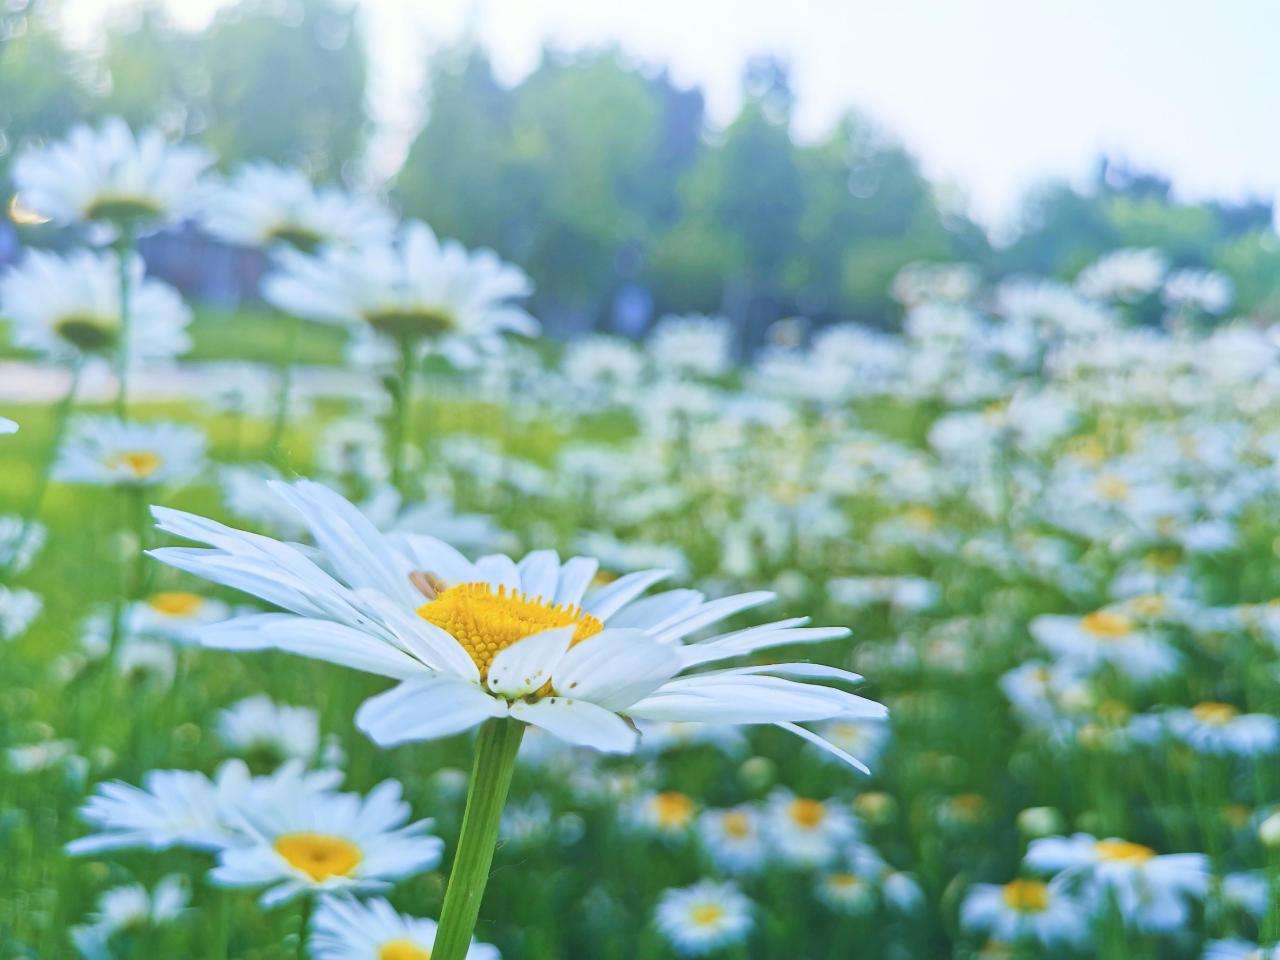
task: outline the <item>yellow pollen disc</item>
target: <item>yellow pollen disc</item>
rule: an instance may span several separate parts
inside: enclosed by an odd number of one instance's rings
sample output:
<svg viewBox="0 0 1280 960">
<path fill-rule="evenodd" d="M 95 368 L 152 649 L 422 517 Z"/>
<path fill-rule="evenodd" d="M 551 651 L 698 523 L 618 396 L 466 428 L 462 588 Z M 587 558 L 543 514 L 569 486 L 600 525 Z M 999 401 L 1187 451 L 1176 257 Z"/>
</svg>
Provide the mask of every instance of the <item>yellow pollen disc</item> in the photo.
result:
<svg viewBox="0 0 1280 960">
<path fill-rule="evenodd" d="M 1023 913 L 1040 913 L 1049 907 L 1049 890 L 1047 884 L 1042 881 L 1018 879 L 1003 886 L 1002 895 L 1005 905 L 1015 911 Z"/>
<path fill-rule="evenodd" d="M 694 804 L 691 798 L 684 794 L 674 791 L 668 791 L 657 794 L 653 797 L 651 804 L 659 826 L 670 829 L 686 826 L 691 820 L 694 812 Z"/>
<path fill-rule="evenodd" d="M 824 803 L 816 800 L 804 798 L 796 798 L 788 805 L 787 812 L 792 821 L 802 828 L 808 830 L 815 829 L 823 823 L 827 813 Z"/>
<path fill-rule="evenodd" d="M 1095 843 L 1095 851 L 1102 861 L 1139 865 L 1145 863 L 1155 857 L 1155 851 L 1144 845 L 1122 840 L 1105 840 Z"/>
<path fill-rule="evenodd" d="M 722 819 L 722 827 L 726 835 L 735 839 L 743 839 L 749 837 L 752 833 L 750 820 L 746 814 L 736 811 L 725 813 Z"/>
<path fill-rule="evenodd" d="M 1149 594 L 1136 597 L 1130 601 L 1130 606 L 1139 616 L 1150 617 L 1160 616 L 1166 610 L 1167 602 L 1164 596 L 1157 594 Z"/>
<path fill-rule="evenodd" d="M 114 455 L 106 462 L 110 469 L 123 469 L 130 473 L 135 478 L 140 480 L 148 478 L 156 472 L 161 465 L 162 461 L 159 455 L 151 451 L 125 451 Z"/>
<path fill-rule="evenodd" d="M 936 512 L 928 506 L 918 505 L 910 508 L 903 513 L 904 519 L 908 525 L 918 530 L 927 531 L 936 528 L 938 519 Z"/>
<path fill-rule="evenodd" d="M 717 923 L 725 914 L 724 908 L 718 904 L 708 903 L 698 905 L 692 908 L 689 915 L 692 922 L 699 926 L 708 926 Z"/>
<path fill-rule="evenodd" d="M 496 591 L 485 583 L 464 583 L 446 589 L 416 610 L 419 616 L 442 629 L 456 639 L 474 661 L 483 680 L 496 654 L 522 639 L 545 630 L 569 626 L 576 626 L 570 645 L 576 644 L 600 632 L 604 626 L 599 620 L 575 606 L 548 604 L 539 597 L 530 598 L 518 591 L 510 591 L 500 586 Z"/>
<path fill-rule="evenodd" d="M 193 616 L 200 610 L 204 603 L 204 598 L 197 594 L 179 591 L 170 591 L 157 593 L 151 596 L 147 602 L 150 607 L 158 613 L 168 617 L 181 618 Z"/>
<path fill-rule="evenodd" d="M 861 878 L 853 874 L 847 873 L 834 873 L 827 876 L 825 882 L 831 888 L 842 891 L 847 891 L 856 889 L 862 887 L 864 883 Z"/>
<path fill-rule="evenodd" d="M 305 874 L 313 881 L 319 883 L 334 877 L 349 876 L 364 858 L 359 847 L 346 838 L 330 835 L 307 832 L 280 835 L 274 842 L 274 848 L 291 866 Z"/>
<path fill-rule="evenodd" d="M 1128 618 L 1121 614 L 1110 611 L 1102 610 L 1087 615 L 1081 618 L 1080 625 L 1083 630 L 1096 637 L 1108 639 L 1114 639 L 1126 636 L 1132 632 L 1132 623 Z"/>
<path fill-rule="evenodd" d="M 1219 702 L 1202 702 L 1191 708 L 1191 712 L 1196 719 L 1203 723 L 1211 725 L 1224 725 L 1235 719 L 1239 714 L 1238 709 L 1231 704 Z"/>
<path fill-rule="evenodd" d="M 396 939 L 385 943 L 380 948 L 376 960 L 430 960 L 431 951 L 407 939 Z"/>
<path fill-rule="evenodd" d="M 1112 502 L 1124 501 L 1128 498 L 1130 491 L 1129 485 L 1121 478 L 1108 475 L 1104 475 L 1095 482 L 1095 492 L 1104 500 Z"/>
</svg>

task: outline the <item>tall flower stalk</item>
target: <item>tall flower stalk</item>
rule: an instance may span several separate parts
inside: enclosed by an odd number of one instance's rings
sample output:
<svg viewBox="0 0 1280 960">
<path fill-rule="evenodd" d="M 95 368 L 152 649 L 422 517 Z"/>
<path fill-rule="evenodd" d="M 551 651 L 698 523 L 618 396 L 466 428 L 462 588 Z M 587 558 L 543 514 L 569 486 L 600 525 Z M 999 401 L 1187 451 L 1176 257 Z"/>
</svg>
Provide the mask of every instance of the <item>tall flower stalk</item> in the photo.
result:
<svg viewBox="0 0 1280 960">
<path fill-rule="evenodd" d="M 464 960 L 472 938 L 495 850 L 501 816 L 505 805 L 525 724 L 510 718 L 496 718 L 486 721 L 480 728 L 457 849 L 449 879 L 432 956 L 434 960 Z"/>
<path fill-rule="evenodd" d="M 386 382 L 391 395 L 392 411 L 388 422 L 387 443 L 392 483 L 404 498 L 409 495 L 406 471 L 406 449 L 412 433 L 414 390 L 417 371 L 415 341 L 406 335 L 397 340 L 397 366 L 395 375 Z"/>
<path fill-rule="evenodd" d="M 132 287 L 130 272 L 135 245 L 134 232 L 130 225 L 123 225 L 121 229 L 119 239 L 116 244 L 119 275 L 119 333 L 116 358 L 117 390 L 115 406 L 116 414 L 122 421 L 127 419 L 128 395 L 128 382 L 131 334 L 130 328 Z"/>
</svg>

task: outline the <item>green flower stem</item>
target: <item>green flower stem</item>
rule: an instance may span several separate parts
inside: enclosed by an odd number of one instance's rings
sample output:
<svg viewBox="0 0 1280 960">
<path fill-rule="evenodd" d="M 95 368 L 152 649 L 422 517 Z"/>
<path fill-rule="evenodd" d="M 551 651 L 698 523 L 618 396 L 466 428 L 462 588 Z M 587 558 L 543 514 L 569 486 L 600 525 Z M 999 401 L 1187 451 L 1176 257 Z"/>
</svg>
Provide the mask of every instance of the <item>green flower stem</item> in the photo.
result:
<svg viewBox="0 0 1280 960">
<path fill-rule="evenodd" d="M 62 444 L 69 418 L 80 385 L 83 362 L 82 358 L 76 358 L 70 368 L 70 381 L 67 389 L 54 411 L 53 433 L 29 502 L 22 515 L 22 525 L 18 536 L 15 541 L 11 558 L 0 570 L 0 581 L 7 581 L 31 533 L 47 492 L 54 464 Z"/>
<path fill-rule="evenodd" d="M 119 273 L 120 305 L 120 330 L 116 356 L 118 385 L 116 400 L 116 414 L 122 420 L 127 419 L 127 397 L 130 342 L 131 298 L 130 265 L 135 247 L 133 229 L 128 226 L 122 226 L 120 237 L 116 245 Z"/>
<path fill-rule="evenodd" d="M 432 956 L 433 960 L 463 960 L 470 945 L 495 848 L 501 815 L 504 808 L 515 765 L 516 756 L 525 725 L 509 718 L 489 719 L 480 729 L 457 850 L 447 888 Z"/>
<path fill-rule="evenodd" d="M 415 341 L 408 337 L 401 337 L 398 342 L 399 358 L 397 374 L 391 387 L 393 406 L 389 435 L 392 483 L 404 498 L 408 498 L 405 458 L 405 448 L 411 432 L 413 393 L 415 374 Z"/>
<path fill-rule="evenodd" d="M 283 321 L 286 325 L 286 340 L 284 352 L 279 372 L 279 390 L 273 426 L 269 444 L 269 457 L 278 464 L 283 458 L 281 450 L 288 425 L 290 399 L 297 356 L 297 346 L 302 322 L 296 317 L 284 315 Z"/>
</svg>

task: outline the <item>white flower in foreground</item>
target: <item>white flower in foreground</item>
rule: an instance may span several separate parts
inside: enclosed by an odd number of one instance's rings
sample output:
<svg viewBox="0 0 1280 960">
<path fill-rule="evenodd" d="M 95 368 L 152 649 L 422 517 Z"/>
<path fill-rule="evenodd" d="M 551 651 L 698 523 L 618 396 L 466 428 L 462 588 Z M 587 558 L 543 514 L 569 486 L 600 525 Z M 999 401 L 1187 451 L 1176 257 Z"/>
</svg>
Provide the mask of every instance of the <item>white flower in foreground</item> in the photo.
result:
<svg viewBox="0 0 1280 960">
<path fill-rule="evenodd" d="M 1062 883 L 1078 887 L 1088 897 L 1099 896 L 1111 898 L 1126 921 L 1148 931 L 1168 931 L 1182 927 L 1189 914 L 1186 899 L 1203 899 L 1209 888 L 1208 857 L 1199 853 L 1161 855 L 1141 844 L 1114 838 L 1101 840 L 1079 832 L 1071 837 L 1051 837 L 1032 841 L 1025 858 L 1027 867 L 1039 872 L 1055 872 Z"/>
<path fill-rule="evenodd" d="M 352 793 L 314 795 L 275 793 L 263 803 L 237 805 L 241 838 L 237 845 L 221 847 L 218 866 L 209 874 L 212 881 L 225 886 L 271 886 L 260 898 L 261 905 L 271 907 L 306 892 L 356 892 L 386 889 L 395 881 L 432 868 L 439 863 L 444 841 L 427 834 L 431 821 L 408 822 L 411 812 L 396 781 L 388 780 L 376 786 L 366 798 Z"/>
<path fill-rule="evenodd" d="M 71 939 L 82 955 L 93 960 L 110 960 L 112 955 L 107 944 L 111 937 L 119 932 L 159 926 L 177 919 L 185 910 L 190 900 L 190 891 L 186 877 L 174 874 L 162 878 L 151 892 L 141 884 L 131 884 L 114 888 L 103 893 L 99 899 L 96 913 L 91 915 L 89 924 L 71 928 Z"/>
<path fill-rule="evenodd" d="M 655 912 L 655 923 L 680 955 L 692 957 L 702 956 L 724 947 L 743 943 L 752 929 L 751 903 L 734 884 L 704 880 L 690 887 L 666 890 L 662 895 Z"/>
<path fill-rule="evenodd" d="M 1057 886 L 1033 879 L 1016 879 L 1006 884 L 975 884 L 966 896 L 961 907 L 961 923 L 966 929 L 987 934 L 997 940 L 1014 942 L 1030 937 L 1046 947 L 1080 941 L 1090 925 L 1088 911 L 1081 903 Z"/>
<path fill-rule="evenodd" d="M 300 764 L 287 764 L 269 776 L 252 778 L 244 762 L 236 760 L 222 764 L 212 780 L 197 771 L 153 770 L 144 777 L 142 789 L 117 781 L 102 784 L 80 810 L 81 818 L 101 832 L 71 841 L 66 850 L 73 855 L 90 854 L 106 850 L 139 847 L 160 851 L 174 846 L 213 851 L 242 840 L 235 809 L 241 802 L 250 808 L 274 804 L 280 796 L 303 804 L 336 786 L 342 775 L 334 771 L 305 772 Z"/>
<path fill-rule="evenodd" d="M 32 249 L 19 264 L 0 276 L 0 312 L 9 322 L 13 344 L 53 359 L 64 360 L 79 356 L 112 356 L 117 351 L 122 330 L 119 266 L 117 254 L 76 251 L 65 256 Z M 191 345 L 185 329 L 193 316 L 175 289 L 158 280 L 145 278 L 143 260 L 135 255 L 128 260 L 130 276 L 128 354 L 132 359 L 168 359 L 186 352 Z"/>
<path fill-rule="evenodd" d="M 0 417 L 0 435 L 4 435 L 16 433 L 19 429 L 18 423 L 10 419 L 4 417 Z"/>
<path fill-rule="evenodd" d="M 311 922 L 310 951 L 315 960 L 429 960 L 434 945 L 437 928 L 436 922 L 398 913 L 385 899 L 371 899 L 363 902 L 345 897 L 329 897 L 322 900 Z M 500 960 L 500 953 L 494 946 L 473 942 L 466 953 L 466 960 Z"/>
<path fill-rule="evenodd" d="M 503 555 L 488 555 L 473 563 L 438 539 L 416 535 L 384 536 L 355 506 L 319 483 L 274 484 L 308 525 L 324 567 L 296 547 L 165 507 L 152 508 L 161 530 L 208 544 L 213 549 L 163 548 L 151 552 L 159 560 L 212 581 L 249 592 L 289 612 L 248 615 L 206 628 L 201 637 L 207 646 L 246 650 L 275 648 L 321 659 L 402 681 L 397 687 L 364 703 L 356 724 L 381 746 L 445 737 L 505 715 L 543 728 L 567 741 L 607 752 L 633 752 L 639 738 L 629 718 L 737 724 L 772 723 L 822 746 L 861 770 L 863 764 L 799 725 L 806 721 L 884 717 L 884 706 L 818 681 L 855 682 L 861 678 L 844 670 L 810 663 L 786 663 L 685 673 L 778 645 L 827 640 L 847 635 L 844 628 L 805 628 L 806 618 L 793 618 L 690 641 L 692 634 L 773 598 L 765 591 L 708 601 L 696 590 L 674 590 L 638 600 L 665 572 L 649 571 L 629 574 L 587 595 L 598 564 L 581 556 L 562 563 L 553 551 L 534 551 L 518 563 Z"/>
<path fill-rule="evenodd" d="M 279 760 L 293 759 L 308 762 L 316 756 L 320 742 L 319 720 L 316 711 L 308 708 L 277 704 L 267 697 L 259 695 L 245 699 L 219 712 L 216 723 L 218 738 L 231 750 L 246 754 L 265 754 Z"/>
<path fill-rule="evenodd" d="M 281 167 L 261 161 L 242 165 L 230 180 L 210 187 L 199 207 L 202 226 L 213 235 L 230 243 L 264 248 L 282 244 L 307 253 L 328 245 L 345 246 L 384 241 L 391 233 L 395 222 L 386 209 L 372 198 L 352 194 L 335 187 L 315 187 L 301 170 Z"/>
<path fill-rule="evenodd" d="M 510 301 L 530 295 L 533 287 L 524 273 L 487 250 L 470 252 L 455 241 L 439 242 L 428 226 L 416 221 L 404 225 L 394 241 L 369 243 L 357 248 L 328 248 L 314 256 L 282 250 L 279 271 L 265 279 L 263 291 L 267 300 L 286 313 L 358 328 L 367 326 L 390 340 L 454 342 L 461 345 L 494 346 L 500 334 L 510 331 L 531 335 L 537 333 L 537 322 Z"/>
<path fill-rule="evenodd" d="M 159 130 L 148 129 L 136 136 L 122 119 L 112 116 L 95 129 L 83 124 L 73 128 L 65 140 L 21 152 L 15 161 L 12 174 L 17 194 L 26 208 L 61 223 L 86 222 L 119 228 L 125 225 L 137 232 L 154 230 L 185 215 L 198 192 L 198 181 L 213 159 L 207 152 L 191 146 L 170 144 Z"/>
<path fill-rule="evenodd" d="M 185 424 L 162 422 L 151 423 L 127 422 L 110 417 L 80 417 L 73 422 L 54 468 L 54 478 L 62 482 L 133 487 L 152 487 L 185 483 L 200 475 L 205 465 L 206 437 L 200 429 Z"/>
</svg>

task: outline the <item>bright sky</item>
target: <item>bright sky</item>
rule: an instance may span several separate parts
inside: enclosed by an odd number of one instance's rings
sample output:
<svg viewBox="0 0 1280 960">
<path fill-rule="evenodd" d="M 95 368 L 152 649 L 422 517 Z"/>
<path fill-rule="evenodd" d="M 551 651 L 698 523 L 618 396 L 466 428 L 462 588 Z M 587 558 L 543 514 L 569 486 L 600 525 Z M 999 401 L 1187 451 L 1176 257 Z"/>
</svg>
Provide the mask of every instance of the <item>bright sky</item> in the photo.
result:
<svg viewBox="0 0 1280 960">
<path fill-rule="evenodd" d="M 735 112 L 741 66 L 752 53 L 775 52 L 791 60 L 798 101 L 797 132 L 804 137 L 819 135 L 851 104 L 863 109 L 899 135 L 922 160 L 927 173 L 960 189 L 979 218 L 996 226 L 1007 221 L 1024 189 L 1047 176 L 1083 177 L 1101 150 L 1171 174 L 1182 195 L 1238 197 L 1280 192 L 1280 129 L 1275 106 L 1280 70 L 1274 39 L 1280 35 L 1280 5 L 1268 0 L 1073 0 L 1069 4 L 1014 0 L 789 0 L 590 0 L 359 0 L 374 62 L 373 104 L 384 129 L 374 163 L 393 168 L 419 117 L 423 52 L 470 32 L 492 52 L 502 78 L 514 81 L 533 67 L 545 39 L 567 48 L 616 42 L 645 62 L 668 65 L 678 82 L 703 85 L 714 121 L 726 122 Z M 66 0 L 69 25 L 86 37 L 100 12 L 130 0 Z M 177 17 L 189 27 L 204 23 L 221 0 L 166 0 Z"/>
</svg>

